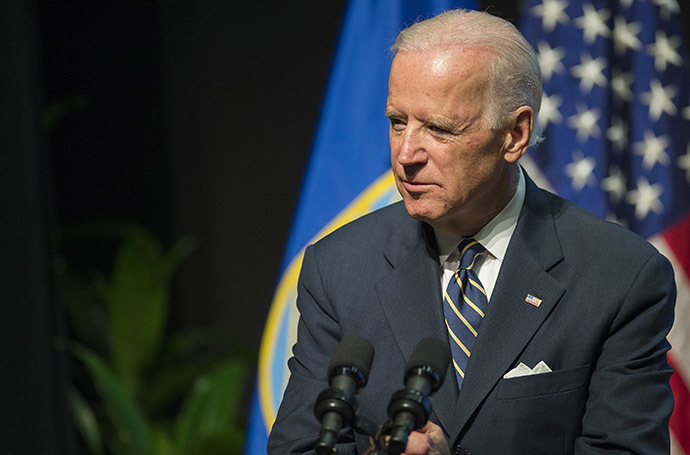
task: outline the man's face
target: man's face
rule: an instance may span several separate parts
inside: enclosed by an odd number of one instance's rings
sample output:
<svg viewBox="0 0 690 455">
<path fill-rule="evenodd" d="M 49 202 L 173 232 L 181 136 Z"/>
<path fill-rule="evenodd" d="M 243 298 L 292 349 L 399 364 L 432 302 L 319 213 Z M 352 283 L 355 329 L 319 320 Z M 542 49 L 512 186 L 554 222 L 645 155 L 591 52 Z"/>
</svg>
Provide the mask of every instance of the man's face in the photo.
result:
<svg viewBox="0 0 690 455">
<path fill-rule="evenodd" d="M 503 157 L 503 149 L 508 133 L 487 128 L 485 118 L 487 114 L 486 95 L 488 74 L 487 61 L 489 57 L 477 51 L 438 50 L 429 52 L 399 52 L 394 59 L 391 69 L 386 114 L 391 123 L 389 135 L 392 167 L 397 187 L 411 216 L 424 221 L 439 229 L 461 235 L 473 235 L 505 206 L 512 194 L 509 165 Z"/>
</svg>

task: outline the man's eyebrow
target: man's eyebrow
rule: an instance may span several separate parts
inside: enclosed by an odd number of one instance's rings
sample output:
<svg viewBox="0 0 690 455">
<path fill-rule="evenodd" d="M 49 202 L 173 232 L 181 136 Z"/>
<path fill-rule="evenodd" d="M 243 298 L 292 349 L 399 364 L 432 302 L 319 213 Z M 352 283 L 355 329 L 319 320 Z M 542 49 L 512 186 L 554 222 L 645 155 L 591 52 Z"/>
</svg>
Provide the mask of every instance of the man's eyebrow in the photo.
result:
<svg viewBox="0 0 690 455">
<path fill-rule="evenodd" d="M 455 134 L 460 133 L 464 128 L 456 122 L 452 120 L 445 118 L 435 117 L 437 118 L 431 118 L 424 120 L 425 124 L 439 128 Z"/>
<path fill-rule="evenodd" d="M 436 117 L 437 118 L 430 118 L 425 120 L 424 123 L 446 129 L 456 129 L 457 125 L 452 121 L 448 119 L 444 118 L 440 118 Z"/>
<path fill-rule="evenodd" d="M 402 117 L 403 115 L 397 111 L 391 108 L 386 108 L 384 112 L 384 115 L 387 117 Z"/>
</svg>

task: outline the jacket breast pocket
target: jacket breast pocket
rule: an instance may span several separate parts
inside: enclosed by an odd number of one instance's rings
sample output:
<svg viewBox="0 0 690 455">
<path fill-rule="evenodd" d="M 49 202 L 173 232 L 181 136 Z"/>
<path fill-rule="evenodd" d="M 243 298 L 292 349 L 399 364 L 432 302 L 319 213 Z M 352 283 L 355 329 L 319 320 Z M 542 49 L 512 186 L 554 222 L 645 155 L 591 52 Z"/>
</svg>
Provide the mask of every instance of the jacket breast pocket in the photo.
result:
<svg viewBox="0 0 690 455">
<path fill-rule="evenodd" d="M 499 381 L 495 394 L 495 398 L 499 400 L 533 397 L 567 392 L 587 387 L 591 373 L 591 365 L 584 366 L 570 369 L 553 371 L 553 372 L 503 379 Z"/>
</svg>

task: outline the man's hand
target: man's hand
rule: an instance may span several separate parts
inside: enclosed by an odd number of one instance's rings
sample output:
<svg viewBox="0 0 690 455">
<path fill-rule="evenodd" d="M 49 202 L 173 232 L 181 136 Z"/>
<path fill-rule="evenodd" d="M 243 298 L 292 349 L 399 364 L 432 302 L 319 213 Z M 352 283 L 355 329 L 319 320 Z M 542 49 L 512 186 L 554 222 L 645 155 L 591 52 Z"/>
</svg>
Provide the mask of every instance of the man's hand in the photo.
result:
<svg viewBox="0 0 690 455">
<path fill-rule="evenodd" d="M 405 451 L 402 455 L 450 455 L 449 447 L 442 430 L 438 425 L 428 421 L 423 427 L 418 430 L 414 431 L 409 434 L 408 440 Z M 370 437 L 371 445 L 362 455 L 369 455 L 375 448 L 374 440 Z"/>
<path fill-rule="evenodd" d="M 404 455 L 450 455 L 448 443 L 441 428 L 437 425 L 429 421 L 420 429 L 410 433 Z"/>
</svg>

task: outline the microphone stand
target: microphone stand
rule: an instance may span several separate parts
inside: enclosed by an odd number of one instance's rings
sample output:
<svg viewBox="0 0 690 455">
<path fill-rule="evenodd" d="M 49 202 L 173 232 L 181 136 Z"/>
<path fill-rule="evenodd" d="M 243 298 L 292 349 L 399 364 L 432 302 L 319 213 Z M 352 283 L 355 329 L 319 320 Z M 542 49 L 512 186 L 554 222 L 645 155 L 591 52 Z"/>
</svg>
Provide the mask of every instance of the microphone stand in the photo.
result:
<svg viewBox="0 0 690 455">
<path fill-rule="evenodd" d="M 390 436 L 391 433 L 392 423 L 390 419 L 378 426 L 364 417 L 362 416 L 356 416 L 354 422 L 354 430 L 361 434 L 370 436 L 374 442 L 373 447 L 366 452 L 366 455 L 398 455 L 401 453 L 394 450 L 396 449 L 389 446 L 386 436 Z"/>
<path fill-rule="evenodd" d="M 432 338 L 423 339 L 417 344 L 406 367 L 405 388 L 398 391 L 393 395 L 389 404 L 387 421 L 378 426 L 357 413 L 358 405 L 354 396 L 366 383 L 366 379 L 373 357 L 373 348 L 368 341 L 359 337 L 351 337 L 346 344 L 344 339 L 339 346 L 329 368 L 329 389 L 325 390 L 319 395 L 315 408 L 315 415 L 321 423 L 321 431 L 314 448 L 319 455 L 331 455 L 337 451 L 336 445 L 338 432 L 345 425 L 349 424 L 357 433 L 369 436 L 374 442 L 367 455 L 400 455 L 404 451 L 410 432 L 417 428 L 421 428 L 428 420 L 431 408 L 430 397 L 440 386 L 449 362 L 450 354 L 448 346 L 442 341 Z M 363 348 L 370 352 L 361 368 L 349 358 Z"/>
<path fill-rule="evenodd" d="M 385 436 L 390 432 L 390 422 L 388 421 L 378 426 L 369 420 L 362 416 L 356 415 L 354 422 L 354 430 L 359 433 L 369 436 L 374 441 L 374 445 L 370 450 L 365 453 L 368 455 L 387 455 L 387 450 L 385 442 Z"/>
</svg>

